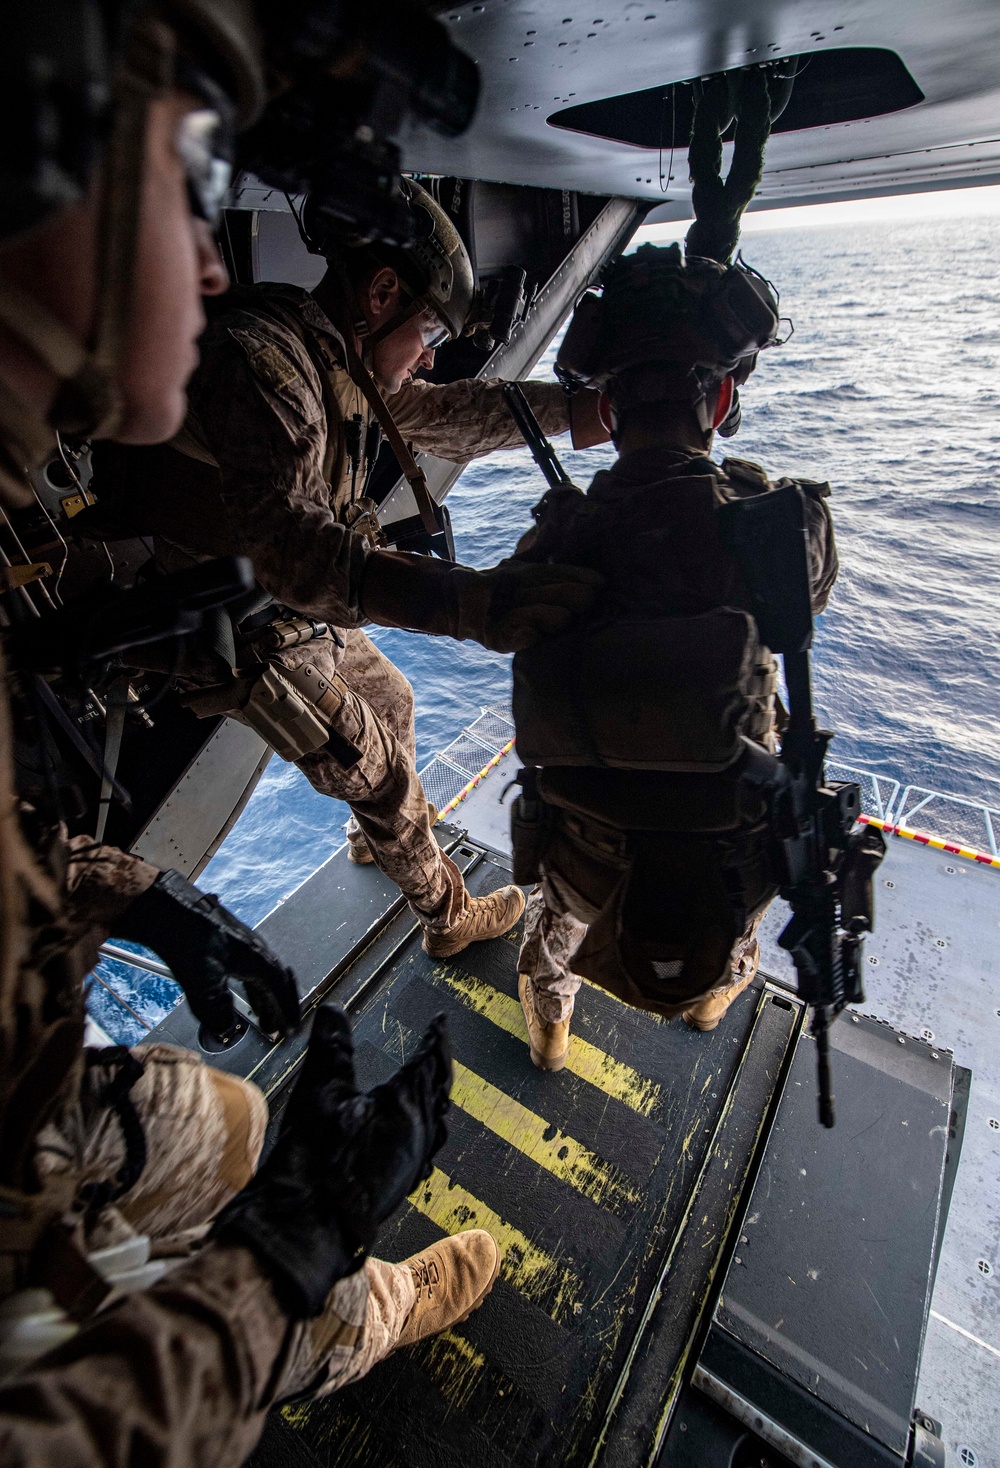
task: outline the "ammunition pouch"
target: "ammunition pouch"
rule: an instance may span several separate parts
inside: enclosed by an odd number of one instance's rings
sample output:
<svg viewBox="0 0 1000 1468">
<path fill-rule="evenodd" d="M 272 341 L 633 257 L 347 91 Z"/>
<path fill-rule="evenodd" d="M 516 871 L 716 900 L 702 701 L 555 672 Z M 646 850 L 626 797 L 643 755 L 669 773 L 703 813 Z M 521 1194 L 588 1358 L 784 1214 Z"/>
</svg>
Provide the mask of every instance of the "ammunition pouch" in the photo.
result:
<svg viewBox="0 0 1000 1468">
<path fill-rule="evenodd" d="M 581 766 L 683 773 L 717 773 L 730 767 L 742 753 L 741 735 L 756 701 L 754 681 L 761 650 L 753 620 L 745 611 L 724 607 L 693 617 L 619 617 L 602 625 L 593 623 L 541 642 L 515 656 L 513 702 L 519 757 L 535 766 Z"/>
<path fill-rule="evenodd" d="M 246 633 L 240 629 L 245 641 L 264 653 L 281 652 L 300 645 L 328 632 L 328 625 L 300 616 L 289 616 L 270 620 L 259 627 Z"/>
</svg>

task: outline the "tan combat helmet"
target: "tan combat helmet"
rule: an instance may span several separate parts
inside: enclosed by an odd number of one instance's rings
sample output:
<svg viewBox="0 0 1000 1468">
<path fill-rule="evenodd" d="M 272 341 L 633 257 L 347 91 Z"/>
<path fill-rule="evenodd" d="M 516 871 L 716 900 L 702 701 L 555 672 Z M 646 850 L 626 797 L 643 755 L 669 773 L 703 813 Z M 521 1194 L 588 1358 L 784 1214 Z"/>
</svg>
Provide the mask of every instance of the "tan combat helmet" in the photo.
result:
<svg viewBox="0 0 1000 1468">
<path fill-rule="evenodd" d="M 429 216 L 430 228 L 423 231 L 405 253 L 413 268 L 402 272 L 406 287 L 418 293 L 413 297 L 421 309 L 431 309 L 447 329 L 452 340 L 464 333 L 472 306 L 475 289 L 472 264 L 464 244 L 455 226 L 444 210 L 425 189 L 409 179 L 405 185 L 410 192 L 411 207 L 417 216 Z"/>
<path fill-rule="evenodd" d="M 260 37 L 251 0 L 112 0 L 33 0 L 30 5 L 14 5 L 5 20 L 4 46 L 0 50 L 0 241 L 30 230 L 85 196 L 108 145 L 109 128 L 121 112 L 141 123 L 135 112 L 170 85 L 183 85 L 183 72 L 211 79 L 226 99 L 233 123 L 242 128 L 254 119 L 264 103 L 264 79 Z"/>
<path fill-rule="evenodd" d="M 352 324 L 366 351 L 423 311 L 431 311 L 441 323 L 440 340 L 429 344 L 437 346 L 464 333 L 471 313 L 475 294 L 474 272 L 466 247 L 447 213 L 426 189 L 408 177 L 400 180 L 409 214 L 410 239 L 404 246 L 377 241 L 354 245 L 343 239 L 335 216 L 323 208 L 323 200 L 314 194 L 306 202 L 302 217 L 304 238 L 310 251 L 326 258 L 347 297 Z M 370 333 L 350 278 L 349 262 L 352 256 L 389 266 L 398 273 L 405 301 L 401 309 L 374 333 Z"/>
</svg>

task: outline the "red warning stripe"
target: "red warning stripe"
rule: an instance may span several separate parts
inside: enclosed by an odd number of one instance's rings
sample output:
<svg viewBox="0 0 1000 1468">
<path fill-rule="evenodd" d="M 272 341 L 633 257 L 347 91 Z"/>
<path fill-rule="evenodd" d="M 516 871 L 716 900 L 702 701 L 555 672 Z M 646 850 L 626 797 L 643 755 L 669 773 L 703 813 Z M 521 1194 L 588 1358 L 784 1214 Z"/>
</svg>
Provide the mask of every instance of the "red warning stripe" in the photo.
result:
<svg viewBox="0 0 1000 1468">
<path fill-rule="evenodd" d="M 926 833 L 913 830 L 901 825 L 892 825 L 883 820 L 862 814 L 858 819 L 863 823 L 872 825 L 889 835 L 896 835 L 936 849 L 974 861 L 979 864 L 1000 869 L 1000 859 L 989 854 L 932 836 Z"/>
</svg>

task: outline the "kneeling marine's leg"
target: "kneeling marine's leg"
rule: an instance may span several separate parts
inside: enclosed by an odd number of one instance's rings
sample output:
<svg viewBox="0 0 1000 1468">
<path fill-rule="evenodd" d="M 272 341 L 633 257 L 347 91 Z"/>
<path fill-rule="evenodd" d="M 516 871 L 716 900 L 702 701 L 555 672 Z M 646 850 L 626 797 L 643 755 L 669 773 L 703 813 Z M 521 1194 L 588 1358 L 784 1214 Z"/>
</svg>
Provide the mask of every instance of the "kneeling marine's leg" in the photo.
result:
<svg viewBox="0 0 1000 1468">
<path fill-rule="evenodd" d="M 268 1112 L 266 1100 L 255 1084 L 211 1068 L 195 1053 L 163 1044 L 145 1045 L 132 1052 L 144 1069 L 126 1096 L 141 1129 L 146 1161 L 134 1183 L 95 1218 L 86 1222 L 86 1247 L 96 1250 L 138 1233 L 149 1236 L 155 1254 L 165 1242 L 205 1225 L 253 1177 L 263 1144 Z M 36 1166 L 42 1177 L 71 1170 L 88 1183 L 115 1183 L 129 1162 L 130 1140 L 126 1137 L 119 1113 L 104 1099 L 119 1067 L 97 1051 L 84 1077 L 79 1104 L 60 1122 L 47 1125 L 39 1135 Z"/>
<path fill-rule="evenodd" d="M 335 1286 L 318 1318 L 299 1325 L 278 1398 L 325 1396 L 363 1377 L 372 1367 L 395 1351 L 460 1323 L 482 1304 L 496 1280 L 502 1258 L 493 1237 L 484 1230 L 470 1230 L 446 1239 L 397 1265 L 371 1257 L 362 1270 Z"/>
</svg>

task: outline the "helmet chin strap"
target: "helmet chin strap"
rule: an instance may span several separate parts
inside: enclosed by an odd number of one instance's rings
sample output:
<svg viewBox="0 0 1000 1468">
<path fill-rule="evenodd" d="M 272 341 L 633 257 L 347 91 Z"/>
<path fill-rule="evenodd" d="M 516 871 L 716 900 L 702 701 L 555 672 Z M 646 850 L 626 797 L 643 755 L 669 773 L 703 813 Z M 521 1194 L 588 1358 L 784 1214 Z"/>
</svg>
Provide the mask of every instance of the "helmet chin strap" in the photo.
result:
<svg viewBox="0 0 1000 1468">
<path fill-rule="evenodd" d="M 334 272 L 348 309 L 348 315 L 351 328 L 360 345 L 360 359 L 369 372 L 373 371 L 373 348 L 422 312 L 433 308 L 426 299 L 416 294 L 408 284 L 395 272 L 400 291 L 407 299 L 405 304 L 387 320 L 373 330 L 367 321 L 358 294 L 342 259 L 335 255 L 327 258 L 328 268 Z"/>
<path fill-rule="evenodd" d="M 102 166 L 98 229 L 98 268 L 93 325 L 88 343 L 80 340 L 47 306 L 25 291 L 0 285 L 0 321 L 30 349 L 59 382 L 55 397 L 45 420 L 17 402 L 14 393 L 3 392 L 0 409 L 4 423 L 35 461 L 53 446 L 53 432 L 62 431 L 97 437 L 111 437 L 121 425 L 125 406 L 120 384 L 132 308 L 146 144 L 150 102 L 165 93 L 173 81 L 176 42 L 172 30 L 161 22 L 147 16 L 132 25 L 127 53 L 116 77 L 112 127 Z"/>
</svg>

